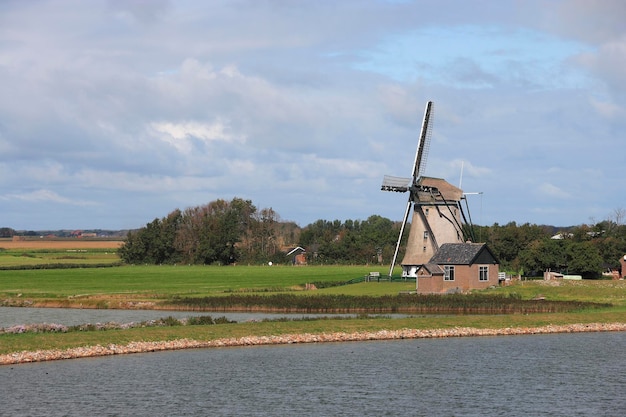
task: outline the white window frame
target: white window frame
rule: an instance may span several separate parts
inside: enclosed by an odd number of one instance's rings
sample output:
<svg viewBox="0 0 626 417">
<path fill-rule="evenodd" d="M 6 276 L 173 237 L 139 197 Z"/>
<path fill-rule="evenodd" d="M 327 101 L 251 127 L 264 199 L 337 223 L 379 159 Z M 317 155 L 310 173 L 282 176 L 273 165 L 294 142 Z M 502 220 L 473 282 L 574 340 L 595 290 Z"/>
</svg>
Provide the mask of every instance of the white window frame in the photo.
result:
<svg viewBox="0 0 626 417">
<path fill-rule="evenodd" d="M 489 280 L 489 266 L 487 265 L 481 265 L 483 266 L 479 266 L 478 273 L 479 276 L 478 277 L 480 282 L 484 282 Z"/>
<path fill-rule="evenodd" d="M 454 281 L 455 279 L 455 270 L 454 265 L 444 265 L 444 281 Z"/>
</svg>

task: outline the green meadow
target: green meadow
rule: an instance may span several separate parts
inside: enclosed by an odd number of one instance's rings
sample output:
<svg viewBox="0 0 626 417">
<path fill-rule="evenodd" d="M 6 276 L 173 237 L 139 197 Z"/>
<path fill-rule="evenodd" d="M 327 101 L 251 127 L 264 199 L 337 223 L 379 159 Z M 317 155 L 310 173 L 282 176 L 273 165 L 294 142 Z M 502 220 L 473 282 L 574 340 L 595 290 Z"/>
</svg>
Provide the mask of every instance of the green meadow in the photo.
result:
<svg viewBox="0 0 626 417">
<path fill-rule="evenodd" d="M 146 307 L 173 308 L 167 302 L 179 298 L 219 297 L 233 295 L 257 295 L 293 294 L 312 297 L 327 295 L 386 297 L 415 290 L 415 282 L 393 281 L 346 283 L 356 281 L 373 271 L 386 275 L 389 269 L 382 266 L 231 266 L 227 267 L 207 266 L 145 266 L 130 266 L 90 268 L 19 270 L 0 270 L 0 306 L 38 306 L 112 308 Z M 142 328 L 64 333 L 46 333 L 0 334 L 0 354 L 33 349 L 61 349 L 71 347 L 138 341 L 158 341 L 182 338 L 204 340 L 251 335 L 270 335 L 343 331 L 348 332 L 390 330 L 405 328 L 427 329 L 460 327 L 499 328 L 519 326 L 541 326 L 549 324 L 600 323 L 626 322 L 626 281 L 521 281 L 505 287 L 493 287 L 478 294 L 508 297 L 515 300 L 578 301 L 607 304 L 611 306 L 585 307 L 569 312 L 526 314 L 458 314 L 434 315 L 422 314 L 401 318 L 361 316 L 349 319 L 324 319 L 304 321 L 287 321 Z M 318 289 L 306 290 L 306 284 L 315 283 Z M 218 318 L 220 313 L 206 313 Z M 167 311 L 163 311 L 163 317 L 167 317 Z"/>
<path fill-rule="evenodd" d="M 31 303 L 49 301 L 69 301 L 97 299 L 116 299 L 164 301 L 176 297 L 201 297 L 251 293 L 274 294 L 278 293 L 315 294 L 339 294 L 357 296 L 375 296 L 394 295 L 415 290 L 415 281 L 399 281 L 363 282 L 363 278 L 371 272 L 379 272 L 383 278 L 388 274 L 388 268 L 383 266 L 234 266 L 200 266 L 142 265 L 87 268 L 0 270 L 0 302 L 27 300 Z M 501 287 L 495 286 L 480 293 L 512 295 L 525 299 L 543 298 L 547 300 L 609 303 L 617 307 L 626 306 L 626 281 L 594 280 L 532 281 L 514 281 L 514 285 Z M 316 284 L 317 290 L 305 291 L 306 284 Z M 396 277 L 401 273 L 399 268 L 393 273 Z"/>
<path fill-rule="evenodd" d="M 90 268 L 0 270 L 0 299 L 43 301 L 74 301 L 78 299 L 111 298 L 124 298 L 136 300 L 165 300 L 174 296 L 197 297 L 228 294 L 234 292 L 259 292 L 270 293 L 303 290 L 307 283 L 322 283 L 341 283 L 361 279 L 370 272 L 376 271 L 386 276 L 385 268 L 362 266 L 317 266 L 313 267 L 275 266 L 165 266 L 133 266 Z M 318 290 L 319 293 L 338 293 L 368 295 L 396 294 L 400 291 L 415 289 L 414 282 L 378 282 L 365 285 L 347 285 Z"/>
<path fill-rule="evenodd" d="M 53 264 L 72 265 L 95 265 L 114 264 L 119 262 L 119 257 L 114 250 L 94 249 L 89 250 L 68 250 L 62 253 L 58 251 L 40 250 L 4 250 L 0 251 L 0 268 L 10 268 L 32 266 L 40 265 L 44 266 Z"/>
</svg>

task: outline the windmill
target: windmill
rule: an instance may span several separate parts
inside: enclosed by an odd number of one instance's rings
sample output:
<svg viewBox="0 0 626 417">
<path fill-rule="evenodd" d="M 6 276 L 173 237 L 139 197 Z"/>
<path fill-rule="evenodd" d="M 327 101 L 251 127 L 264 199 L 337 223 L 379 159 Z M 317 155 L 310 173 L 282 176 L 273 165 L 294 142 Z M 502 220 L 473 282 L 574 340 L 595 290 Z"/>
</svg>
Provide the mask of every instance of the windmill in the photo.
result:
<svg viewBox="0 0 626 417">
<path fill-rule="evenodd" d="M 461 202 L 464 198 L 462 190 L 452 185 L 443 179 L 424 176 L 428 151 L 432 134 L 433 104 L 430 100 L 426 105 L 411 178 L 384 176 L 381 191 L 408 192 L 408 200 L 406 208 L 389 273 L 390 278 L 396 262 L 400 244 L 409 215 L 412 208 L 413 214 L 405 255 L 401 263 L 403 270 L 402 277 L 416 277 L 416 272 L 419 266 L 426 264 L 443 243 L 463 243 L 466 239 L 463 224 L 461 219 L 465 220 L 465 215 L 462 209 Z"/>
</svg>

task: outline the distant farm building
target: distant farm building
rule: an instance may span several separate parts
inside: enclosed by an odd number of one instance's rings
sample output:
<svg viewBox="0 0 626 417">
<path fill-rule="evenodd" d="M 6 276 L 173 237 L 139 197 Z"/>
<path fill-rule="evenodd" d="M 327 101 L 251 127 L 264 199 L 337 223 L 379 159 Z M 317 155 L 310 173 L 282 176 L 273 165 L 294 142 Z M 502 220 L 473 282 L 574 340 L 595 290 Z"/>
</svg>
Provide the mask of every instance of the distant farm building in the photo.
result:
<svg viewBox="0 0 626 417">
<path fill-rule="evenodd" d="M 568 280 L 582 280 L 582 276 L 580 275 L 568 275 L 553 271 L 548 270 L 544 272 L 544 280 L 563 280 L 561 279 Z"/>
<path fill-rule="evenodd" d="M 286 255 L 292 257 L 292 264 L 295 265 L 306 265 L 307 263 L 306 257 L 306 253 L 305 249 L 299 246 L 290 250 Z"/>
</svg>

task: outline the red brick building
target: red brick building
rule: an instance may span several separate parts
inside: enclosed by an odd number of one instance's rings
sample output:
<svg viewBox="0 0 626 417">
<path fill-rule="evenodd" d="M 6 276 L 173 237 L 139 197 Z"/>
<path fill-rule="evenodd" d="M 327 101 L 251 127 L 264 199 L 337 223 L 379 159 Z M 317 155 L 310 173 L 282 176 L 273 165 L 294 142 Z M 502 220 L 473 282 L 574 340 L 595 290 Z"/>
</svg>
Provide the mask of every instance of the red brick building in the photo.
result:
<svg viewBox="0 0 626 417">
<path fill-rule="evenodd" d="M 485 243 L 447 243 L 442 245 L 434 256 L 425 264 L 418 267 L 416 289 L 418 293 L 442 293 L 465 292 L 474 289 L 482 289 L 498 284 L 499 262 Z"/>
<path fill-rule="evenodd" d="M 306 256 L 306 252 L 304 248 L 298 246 L 298 247 L 291 249 L 286 255 L 292 257 L 292 264 L 295 265 L 306 265 L 307 263 Z"/>
</svg>

